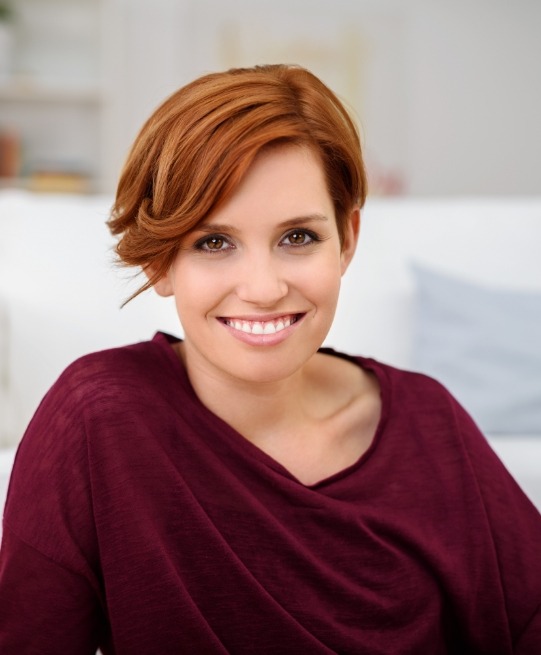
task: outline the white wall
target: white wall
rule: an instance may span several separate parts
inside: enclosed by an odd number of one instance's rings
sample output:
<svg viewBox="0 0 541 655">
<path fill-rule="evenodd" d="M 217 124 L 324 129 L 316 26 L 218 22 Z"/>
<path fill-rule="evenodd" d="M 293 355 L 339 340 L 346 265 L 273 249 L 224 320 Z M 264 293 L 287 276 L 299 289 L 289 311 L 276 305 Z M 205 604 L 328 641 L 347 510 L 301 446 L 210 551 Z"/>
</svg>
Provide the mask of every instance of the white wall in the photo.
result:
<svg viewBox="0 0 541 655">
<path fill-rule="evenodd" d="M 401 174 L 407 192 L 418 195 L 459 194 L 541 194 L 541 131 L 538 118 L 541 114 L 541 40 L 537 34 L 541 23 L 541 3 L 535 0 L 387 0 L 335 0 L 331 9 L 325 1 L 235 0 L 225 3 L 214 0 L 129 0 L 110 0 L 116 8 L 118 35 L 111 53 L 111 65 L 118 68 L 113 106 L 116 117 L 110 180 L 114 178 L 129 144 L 149 112 L 170 92 L 199 74 L 231 65 L 247 65 L 280 59 L 309 65 L 356 106 L 362 125 L 368 159 L 374 173 L 373 191 L 385 192 L 389 175 Z"/>
<path fill-rule="evenodd" d="M 502 0 L 440 0 L 422 2 L 422 9 L 413 13 L 408 36 L 408 131 L 409 189 L 413 194 L 533 194 L 541 192 L 541 129 L 539 121 L 541 114 L 541 3 L 536 0 L 520 0 L 513 2 Z"/>
<path fill-rule="evenodd" d="M 145 119 L 167 95 L 199 74 L 232 66 L 277 61 L 297 62 L 310 67 L 355 107 L 361 124 L 374 195 L 400 190 L 415 195 L 508 194 L 536 194 L 541 192 L 541 128 L 537 117 L 541 114 L 541 2 L 535 0 L 336 0 L 331 4 L 324 0 L 86 0 L 17 0 L 16 94 L 35 85 L 69 90 L 88 89 L 90 96 L 86 102 L 52 98 L 16 102 L 0 90 L 0 128 L 22 125 L 25 160 L 73 162 L 93 170 L 99 168 L 97 188 L 112 193 L 129 146 Z"/>
</svg>

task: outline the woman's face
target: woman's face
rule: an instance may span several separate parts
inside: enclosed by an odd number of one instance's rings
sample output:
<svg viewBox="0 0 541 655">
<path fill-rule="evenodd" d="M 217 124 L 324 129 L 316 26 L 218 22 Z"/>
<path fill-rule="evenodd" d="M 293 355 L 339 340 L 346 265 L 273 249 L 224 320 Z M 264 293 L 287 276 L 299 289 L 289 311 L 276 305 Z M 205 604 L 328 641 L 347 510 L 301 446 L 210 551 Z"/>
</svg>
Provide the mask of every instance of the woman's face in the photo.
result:
<svg viewBox="0 0 541 655">
<path fill-rule="evenodd" d="M 358 228 L 358 209 L 352 210 L 344 242 L 341 248 L 333 207 L 319 159 L 308 149 L 296 146 L 285 146 L 264 151 L 258 155 L 239 187 L 229 200 L 183 238 L 179 252 L 168 274 L 155 285 L 159 295 L 174 295 L 177 309 L 185 333 L 184 352 L 188 370 L 220 377 L 227 381 L 270 382 L 285 379 L 299 372 L 321 345 L 327 334 L 334 316 L 342 276 L 354 252 Z"/>
</svg>

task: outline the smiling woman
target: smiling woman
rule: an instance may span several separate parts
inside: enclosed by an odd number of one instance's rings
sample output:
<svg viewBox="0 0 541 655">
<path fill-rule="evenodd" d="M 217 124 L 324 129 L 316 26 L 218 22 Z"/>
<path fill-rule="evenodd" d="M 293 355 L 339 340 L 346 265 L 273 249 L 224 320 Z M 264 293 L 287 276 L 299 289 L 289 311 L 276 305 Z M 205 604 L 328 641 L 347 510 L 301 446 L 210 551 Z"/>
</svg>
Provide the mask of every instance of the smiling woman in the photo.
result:
<svg viewBox="0 0 541 655">
<path fill-rule="evenodd" d="M 159 333 L 150 341 L 87 355 L 69 366 L 42 401 L 18 450 L 6 506 L 0 566 L 0 649 L 1 653 L 92 654 L 99 648 L 105 655 L 232 654 L 484 653 L 530 655 L 541 650 L 541 518 L 492 451 L 469 416 L 445 388 L 429 377 L 321 347 L 333 321 L 342 278 L 355 252 L 366 185 L 358 133 L 337 97 L 306 69 L 276 65 L 208 75 L 177 91 L 147 121 L 127 158 L 109 225 L 118 240 L 117 254 L 126 265 L 139 266 L 149 279 L 143 287 L 174 298 L 185 339 Z"/>
</svg>

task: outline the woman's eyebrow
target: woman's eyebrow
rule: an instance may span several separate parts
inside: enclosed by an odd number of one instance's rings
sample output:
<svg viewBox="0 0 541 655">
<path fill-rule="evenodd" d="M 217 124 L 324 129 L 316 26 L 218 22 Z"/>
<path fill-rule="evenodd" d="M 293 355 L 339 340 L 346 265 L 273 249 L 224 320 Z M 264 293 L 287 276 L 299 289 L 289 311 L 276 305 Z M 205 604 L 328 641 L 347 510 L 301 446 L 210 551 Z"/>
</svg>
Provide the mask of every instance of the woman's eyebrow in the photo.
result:
<svg viewBox="0 0 541 655">
<path fill-rule="evenodd" d="M 329 220 L 327 216 L 317 213 L 313 213 L 315 214 L 302 215 L 291 218 L 284 221 L 279 224 L 279 228 L 284 228 L 297 226 L 299 223 L 314 222 L 325 222 Z"/>
<path fill-rule="evenodd" d="M 301 215 L 287 219 L 276 226 L 281 229 L 298 226 L 299 224 L 313 222 L 326 222 L 329 220 L 327 216 L 317 213 L 312 213 L 314 214 Z M 238 232 L 238 228 L 235 227 L 226 223 L 203 223 L 195 227 L 194 231 L 206 233 L 219 233 L 221 232 L 234 233 Z"/>
</svg>

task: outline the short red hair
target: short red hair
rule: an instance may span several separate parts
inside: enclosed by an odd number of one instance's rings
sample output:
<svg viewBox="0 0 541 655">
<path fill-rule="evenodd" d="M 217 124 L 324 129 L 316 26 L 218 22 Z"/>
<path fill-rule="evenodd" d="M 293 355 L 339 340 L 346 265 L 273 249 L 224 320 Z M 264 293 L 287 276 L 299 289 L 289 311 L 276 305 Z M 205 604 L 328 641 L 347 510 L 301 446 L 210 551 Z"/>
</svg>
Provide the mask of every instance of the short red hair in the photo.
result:
<svg viewBox="0 0 541 655">
<path fill-rule="evenodd" d="M 338 97 L 314 75 L 302 67 L 283 65 L 267 65 L 209 74 L 195 80 L 170 96 L 145 123 L 135 141 L 121 174 L 109 226 L 112 233 L 120 236 L 116 251 L 123 264 L 152 270 L 151 278 L 134 296 L 148 288 L 166 274 L 176 255 L 181 238 L 212 212 L 234 192 L 255 157 L 262 149 L 281 144 L 295 144 L 307 146 L 319 156 L 333 203 L 339 234 L 343 238 L 348 217 L 355 206 L 363 206 L 366 196 L 366 176 L 357 128 Z"/>
</svg>

